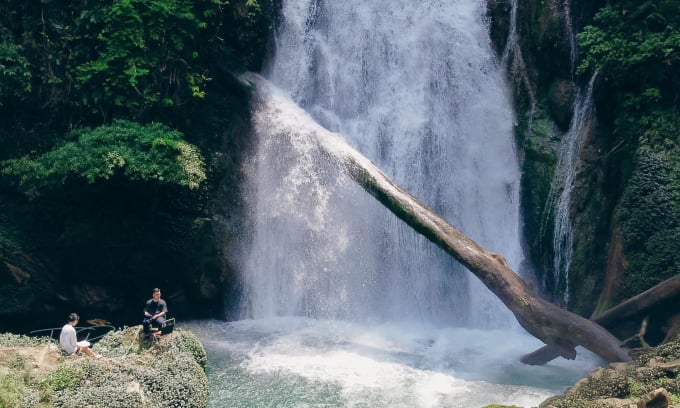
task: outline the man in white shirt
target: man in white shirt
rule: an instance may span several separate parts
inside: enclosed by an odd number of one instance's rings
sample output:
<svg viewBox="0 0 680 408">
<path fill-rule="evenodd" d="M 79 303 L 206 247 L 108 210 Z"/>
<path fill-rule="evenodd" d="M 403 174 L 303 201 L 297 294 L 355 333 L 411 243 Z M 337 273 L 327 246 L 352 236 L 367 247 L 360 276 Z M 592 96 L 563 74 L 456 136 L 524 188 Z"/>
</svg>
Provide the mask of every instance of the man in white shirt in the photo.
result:
<svg viewBox="0 0 680 408">
<path fill-rule="evenodd" d="M 75 313 L 71 313 L 68 318 L 68 321 L 62 328 L 59 341 L 61 349 L 67 354 L 70 355 L 76 354 L 82 352 L 93 358 L 100 358 L 101 355 L 93 353 L 89 347 L 90 343 L 86 341 L 78 342 L 76 332 L 74 326 L 76 326 L 79 320 L 79 316 Z"/>
</svg>

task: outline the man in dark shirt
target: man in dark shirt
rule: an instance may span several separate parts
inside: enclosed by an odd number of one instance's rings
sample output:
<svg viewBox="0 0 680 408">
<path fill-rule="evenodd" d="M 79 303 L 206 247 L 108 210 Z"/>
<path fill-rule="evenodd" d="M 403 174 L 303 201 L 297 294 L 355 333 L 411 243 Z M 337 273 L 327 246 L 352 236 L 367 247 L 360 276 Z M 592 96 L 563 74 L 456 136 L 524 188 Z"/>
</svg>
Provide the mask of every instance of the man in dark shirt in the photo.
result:
<svg viewBox="0 0 680 408">
<path fill-rule="evenodd" d="M 150 326 L 153 325 L 160 328 L 165 321 L 165 318 L 167 314 L 167 306 L 165 301 L 161 297 L 161 292 L 159 288 L 154 288 L 152 292 L 152 298 L 147 301 L 144 308 L 144 312 L 143 329 L 145 334 L 148 334 L 150 330 Z"/>
</svg>

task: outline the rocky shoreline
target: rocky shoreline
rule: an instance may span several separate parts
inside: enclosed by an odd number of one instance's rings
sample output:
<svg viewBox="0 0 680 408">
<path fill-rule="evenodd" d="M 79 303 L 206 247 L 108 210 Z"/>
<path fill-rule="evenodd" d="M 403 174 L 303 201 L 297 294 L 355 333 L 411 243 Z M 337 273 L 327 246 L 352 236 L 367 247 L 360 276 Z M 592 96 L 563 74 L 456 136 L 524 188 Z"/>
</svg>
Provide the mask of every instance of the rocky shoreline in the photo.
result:
<svg viewBox="0 0 680 408">
<path fill-rule="evenodd" d="M 207 355 L 204 347 L 192 332 L 180 329 L 155 341 L 149 342 L 140 337 L 140 325 L 116 330 L 106 335 L 94 345 L 93 349 L 104 357 L 100 359 L 64 356 L 55 341 L 47 337 L 31 337 L 6 333 L 0 335 L 0 406 L 8 408 L 41 407 L 81 407 L 85 406 L 115 408 L 137 407 L 146 408 L 175 407 L 204 408 L 208 406 L 209 393 L 206 373 Z M 597 368 L 561 395 L 554 396 L 540 404 L 538 408 L 665 408 L 680 403 L 680 340 L 652 348 L 635 349 L 631 353 L 633 361 L 629 363 L 615 363 L 606 368 Z M 485 408 L 502 408 L 505 406 L 493 405 Z"/>
<path fill-rule="evenodd" d="M 69 408 L 86 407 L 126 408 L 131 407 L 150 408 L 173 407 L 206 408 L 208 401 L 208 381 L 205 372 L 207 357 L 205 350 L 195 335 L 189 331 L 179 329 L 155 341 L 147 341 L 140 336 L 140 325 L 113 331 L 104 336 L 93 346 L 93 350 L 104 357 L 95 359 L 84 356 L 66 356 L 61 352 L 57 343 L 48 337 L 31 337 L 12 334 L 0 334 L 0 406 L 4 408 L 59 407 Z"/>
<path fill-rule="evenodd" d="M 631 350 L 633 361 L 629 363 L 613 363 L 607 368 L 597 368 L 588 377 L 581 380 L 563 394 L 549 399 L 542 403 L 538 408 L 661 408 L 672 407 L 680 403 L 680 379 L 677 375 L 680 371 L 680 340 L 663 344 L 657 347 Z"/>
</svg>

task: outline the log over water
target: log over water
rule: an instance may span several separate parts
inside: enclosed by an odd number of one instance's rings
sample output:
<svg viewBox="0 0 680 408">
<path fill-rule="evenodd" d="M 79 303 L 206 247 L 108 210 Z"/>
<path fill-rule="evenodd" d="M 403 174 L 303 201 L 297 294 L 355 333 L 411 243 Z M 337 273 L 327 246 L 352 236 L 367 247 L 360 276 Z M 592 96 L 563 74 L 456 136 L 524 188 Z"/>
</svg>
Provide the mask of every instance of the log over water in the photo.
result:
<svg viewBox="0 0 680 408">
<path fill-rule="evenodd" d="M 564 350 L 563 356 L 573 358 L 572 350 L 577 346 L 582 346 L 609 362 L 631 361 L 627 349 L 620 347 L 620 341 L 601 326 L 592 321 L 562 309 L 534 295 L 527 284 L 512 270 L 501 255 L 487 251 L 462 233 L 417 199 L 391 181 L 387 176 L 368 159 L 345 142 L 342 137 L 320 127 L 315 131 L 307 133 L 332 161 L 336 161 L 350 177 L 394 214 L 416 231 L 447 252 L 467 268 L 508 307 L 525 330 L 555 349 Z M 254 74 L 246 74 L 243 79 L 254 85 L 255 90 L 252 102 L 254 111 L 270 110 L 266 120 L 275 120 L 276 109 L 266 105 L 276 98 L 286 98 L 264 79 Z"/>
</svg>

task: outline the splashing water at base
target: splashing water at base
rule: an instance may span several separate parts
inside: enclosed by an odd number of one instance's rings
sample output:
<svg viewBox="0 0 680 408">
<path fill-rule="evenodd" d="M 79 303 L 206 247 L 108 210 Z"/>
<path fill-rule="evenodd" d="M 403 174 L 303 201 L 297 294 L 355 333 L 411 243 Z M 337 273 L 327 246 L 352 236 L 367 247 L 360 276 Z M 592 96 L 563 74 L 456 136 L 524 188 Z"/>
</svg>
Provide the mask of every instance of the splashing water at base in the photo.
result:
<svg viewBox="0 0 680 408">
<path fill-rule="evenodd" d="M 452 328 L 437 328 L 425 325 L 385 324 L 372 326 L 348 322 L 288 317 L 234 322 L 204 321 L 189 322 L 183 326 L 197 333 L 209 354 L 208 375 L 210 379 L 211 407 L 410 407 L 460 407 L 471 408 L 494 404 L 534 407 L 550 396 L 563 391 L 596 366 L 597 359 L 586 351 L 580 350 L 576 361 L 556 360 L 544 366 L 529 366 L 519 363 L 519 357 L 541 346 L 539 341 L 521 332 Z"/>
</svg>

